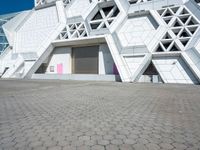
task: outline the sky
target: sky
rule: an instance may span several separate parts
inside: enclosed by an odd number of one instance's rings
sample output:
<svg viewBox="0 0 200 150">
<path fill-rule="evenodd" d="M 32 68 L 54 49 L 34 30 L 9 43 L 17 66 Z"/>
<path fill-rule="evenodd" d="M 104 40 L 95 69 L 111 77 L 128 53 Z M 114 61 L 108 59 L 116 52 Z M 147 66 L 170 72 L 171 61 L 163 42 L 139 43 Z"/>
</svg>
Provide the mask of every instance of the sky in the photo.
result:
<svg viewBox="0 0 200 150">
<path fill-rule="evenodd" d="M 25 10 L 32 9 L 34 5 L 34 0 L 0 0 L 0 15 L 9 13 L 21 11 Z"/>
</svg>

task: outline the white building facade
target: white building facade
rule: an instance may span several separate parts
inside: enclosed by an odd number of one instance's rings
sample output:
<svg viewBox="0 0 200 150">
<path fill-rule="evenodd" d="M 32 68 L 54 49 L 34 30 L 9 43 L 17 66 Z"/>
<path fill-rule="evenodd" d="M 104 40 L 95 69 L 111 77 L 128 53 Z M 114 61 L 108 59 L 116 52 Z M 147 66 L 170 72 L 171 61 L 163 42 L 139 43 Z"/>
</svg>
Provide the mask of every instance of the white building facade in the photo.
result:
<svg viewBox="0 0 200 150">
<path fill-rule="evenodd" d="M 198 0 L 35 0 L 35 7 L 31 10 L 8 15 L 0 16 L 0 74 L 1 78 L 49 79 L 78 80 L 99 80 L 114 81 L 119 80 L 123 82 L 143 82 L 166 83 L 200 84 L 200 8 Z"/>
</svg>

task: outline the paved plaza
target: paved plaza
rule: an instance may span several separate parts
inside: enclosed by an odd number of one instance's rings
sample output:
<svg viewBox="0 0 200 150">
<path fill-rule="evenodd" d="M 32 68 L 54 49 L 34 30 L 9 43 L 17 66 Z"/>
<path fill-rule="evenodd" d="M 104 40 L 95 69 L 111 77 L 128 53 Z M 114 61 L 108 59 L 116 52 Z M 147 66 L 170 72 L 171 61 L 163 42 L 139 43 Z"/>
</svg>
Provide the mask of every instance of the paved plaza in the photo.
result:
<svg viewBox="0 0 200 150">
<path fill-rule="evenodd" d="M 51 81 L 1 80 L 0 83 L 0 150 L 91 150 L 180 150 L 200 150 L 200 86 L 188 85 L 148 84 L 137 84 L 110 82 L 89 82 L 67 81 Z"/>
</svg>

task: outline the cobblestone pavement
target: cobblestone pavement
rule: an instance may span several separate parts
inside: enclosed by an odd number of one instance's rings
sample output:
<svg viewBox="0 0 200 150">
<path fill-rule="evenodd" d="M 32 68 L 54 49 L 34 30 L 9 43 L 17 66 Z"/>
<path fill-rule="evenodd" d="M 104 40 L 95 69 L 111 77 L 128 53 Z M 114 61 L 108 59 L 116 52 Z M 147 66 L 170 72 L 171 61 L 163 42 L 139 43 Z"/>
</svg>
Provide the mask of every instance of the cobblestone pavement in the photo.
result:
<svg viewBox="0 0 200 150">
<path fill-rule="evenodd" d="M 200 150 L 200 86 L 186 85 L 138 84 L 130 84 L 107 82 L 88 82 L 66 81 L 48 81 L 0 80 L 0 150 L 88 150 L 159 150 Z"/>
</svg>

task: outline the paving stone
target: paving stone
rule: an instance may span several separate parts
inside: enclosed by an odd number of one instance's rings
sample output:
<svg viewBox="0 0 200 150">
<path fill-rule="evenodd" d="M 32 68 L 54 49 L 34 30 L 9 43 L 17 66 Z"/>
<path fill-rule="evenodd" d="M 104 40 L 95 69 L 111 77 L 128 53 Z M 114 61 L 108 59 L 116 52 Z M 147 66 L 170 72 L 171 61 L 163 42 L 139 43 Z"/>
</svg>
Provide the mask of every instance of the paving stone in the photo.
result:
<svg viewBox="0 0 200 150">
<path fill-rule="evenodd" d="M 200 146 L 200 120 L 198 114 L 200 114 L 200 86 L 186 85 L 170 85 L 166 84 L 162 85 L 158 84 L 130 84 L 110 82 L 104 82 L 56 81 L 26 81 L 22 80 L 18 81 L 15 80 L 9 81 L 0 80 L 0 148 L 12 150 L 13 149 L 22 150 L 53 149 L 62 147 L 63 150 L 84 149 L 89 149 L 91 148 L 116 150 L 143 149 L 153 150 L 160 149 L 165 150 L 169 149 L 176 150 L 197 150 Z"/>
<path fill-rule="evenodd" d="M 149 150 L 160 150 L 160 148 L 157 144 L 149 143 L 150 144 L 146 144 L 146 148 Z"/>
<path fill-rule="evenodd" d="M 73 146 L 80 146 L 84 145 L 84 142 L 79 140 L 75 141 L 72 141 L 71 144 Z"/>
<path fill-rule="evenodd" d="M 148 148 L 145 148 L 147 147 L 143 144 L 137 144 L 133 145 L 134 150 L 148 150 Z"/>
<path fill-rule="evenodd" d="M 68 145 L 69 146 L 63 146 L 62 150 L 77 150 L 76 146 L 72 146 Z"/>
<path fill-rule="evenodd" d="M 113 139 L 112 141 L 111 139 L 111 144 L 115 145 L 119 145 L 123 144 L 123 141 L 120 139 Z"/>
<path fill-rule="evenodd" d="M 113 135 L 105 135 L 104 134 L 103 139 L 107 140 L 111 140 L 115 138 L 114 137 Z"/>
<path fill-rule="evenodd" d="M 94 146 L 93 147 L 92 145 L 91 150 L 105 150 L 104 146 L 96 145 Z"/>
<path fill-rule="evenodd" d="M 17 142 L 14 146 L 15 148 L 20 149 L 24 148 L 25 147 L 29 147 L 28 144 L 28 142 L 19 142 L 18 144 Z"/>
<path fill-rule="evenodd" d="M 63 148 L 60 146 L 53 146 L 49 148 L 47 149 L 49 150 L 61 150 Z"/>
<path fill-rule="evenodd" d="M 187 146 L 183 145 L 185 144 L 177 143 L 173 143 L 172 145 L 178 150 L 178 149 L 181 150 L 187 149 Z"/>
<path fill-rule="evenodd" d="M 115 138 L 118 139 L 126 139 L 128 138 L 124 135 L 122 135 L 118 134 L 120 135 L 115 135 Z"/>
<path fill-rule="evenodd" d="M 41 146 L 36 146 L 38 147 L 34 147 L 33 150 L 47 150 L 47 147 Z"/>
<path fill-rule="evenodd" d="M 43 143 L 40 141 L 34 141 L 36 142 L 31 142 L 29 145 L 29 147 L 35 147 L 42 146 Z"/>
<path fill-rule="evenodd" d="M 88 146 L 92 146 L 97 144 L 97 141 L 95 140 L 86 140 L 88 141 L 84 141 L 84 144 Z"/>
<path fill-rule="evenodd" d="M 105 148 L 106 146 L 106 150 L 119 150 L 119 147 L 116 145 L 106 145 Z"/>
<path fill-rule="evenodd" d="M 82 141 L 89 140 L 90 140 L 90 136 L 79 136 L 79 140 L 84 140 Z"/>
<path fill-rule="evenodd" d="M 135 144 L 136 142 L 136 140 L 132 139 L 126 139 L 124 140 L 123 140 L 125 144 Z"/>
<path fill-rule="evenodd" d="M 90 150 L 90 146 L 79 146 L 81 147 L 77 147 L 77 150 Z"/>
<path fill-rule="evenodd" d="M 57 145 L 57 142 L 52 140 L 51 141 L 47 141 L 42 144 L 47 147 L 52 147 Z"/>
<path fill-rule="evenodd" d="M 71 142 L 63 140 L 60 141 L 59 140 L 57 145 L 61 146 L 65 146 L 70 144 Z"/>
<path fill-rule="evenodd" d="M 137 141 L 137 143 L 145 144 L 149 143 L 149 141 L 145 139 L 141 138 L 139 138 L 135 141 Z"/>
<path fill-rule="evenodd" d="M 127 144 L 123 144 L 119 146 L 120 150 L 134 150 L 132 146 Z"/>
<path fill-rule="evenodd" d="M 102 145 L 106 145 L 110 144 L 109 140 L 97 140 L 97 144 Z"/>
<path fill-rule="evenodd" d="M 92 138 L 90 139 L 94 140 L 98 140 L 102 139 L 102 135 L 94 135 L 90 137 Z"/>
<path fill-rule="evenodd" d="M 159 144 L 161 148 L 168 150 L 170 150 L 174 148 L 171 144 L 165 143 L 161 143 Z"/>
</svg>

